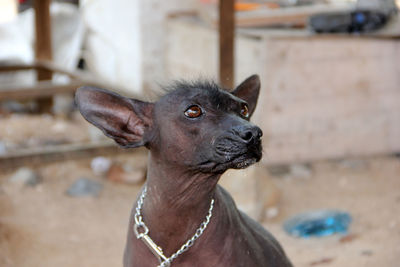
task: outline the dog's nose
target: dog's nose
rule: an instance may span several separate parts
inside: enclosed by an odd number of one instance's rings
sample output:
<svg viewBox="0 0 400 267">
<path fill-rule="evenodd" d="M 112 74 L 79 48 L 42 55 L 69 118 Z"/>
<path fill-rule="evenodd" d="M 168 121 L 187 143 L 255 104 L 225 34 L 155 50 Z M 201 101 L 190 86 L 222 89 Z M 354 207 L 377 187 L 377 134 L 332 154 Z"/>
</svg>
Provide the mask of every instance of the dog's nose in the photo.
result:
<svg viewBox="0 0 400 267">
<path fill-rule="evenodd" d="M 249 143 L 253 143 L 257 141 L 259 141 L 263 134 L 262 130 L 259 127 L 255 126 L 250 126 L 252 127 L 247 127 L 243 128 L 236 132 L 238 133 L 238 134 L 244 142 Z"/>
</svg>

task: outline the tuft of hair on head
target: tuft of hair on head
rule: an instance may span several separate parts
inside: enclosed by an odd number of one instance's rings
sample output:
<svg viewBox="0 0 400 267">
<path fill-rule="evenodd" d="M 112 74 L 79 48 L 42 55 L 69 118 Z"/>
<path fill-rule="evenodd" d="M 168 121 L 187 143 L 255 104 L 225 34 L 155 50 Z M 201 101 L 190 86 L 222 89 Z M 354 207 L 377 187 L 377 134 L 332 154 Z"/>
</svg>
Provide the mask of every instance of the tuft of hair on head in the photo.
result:
<svg viewBox="0 0 400 267">
<path fill-rule="evenodd" d="M 200 89 L 208 91 L 211 93 L 214 92 L 219 92 L 220 90 L 224 90 L 220 85 L 213 80 L 200 78 L 201 79 L 191 80 L 182 80 L 184 79 L 176 80 L 172 81 L 171 83 L 167 85 L 162 87 L 162 91 L 163 95 L 162 96 L 179 90 L 183 90 Z"/>
</svg>

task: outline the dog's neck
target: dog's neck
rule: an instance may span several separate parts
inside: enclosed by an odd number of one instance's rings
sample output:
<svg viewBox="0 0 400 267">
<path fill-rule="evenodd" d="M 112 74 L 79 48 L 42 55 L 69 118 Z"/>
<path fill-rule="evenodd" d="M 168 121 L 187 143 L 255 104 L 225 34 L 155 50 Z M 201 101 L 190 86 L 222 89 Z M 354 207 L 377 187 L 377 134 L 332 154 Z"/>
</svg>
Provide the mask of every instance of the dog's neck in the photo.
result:
<svg viewBox="0 0 400 267">
<path fill-rule="evenodd" d="M 166 255 L 170 255 L 173 253 L 194 234 L 196 230 L 206 217 L 210 204 L 212 198 L 214 197 L 216 186 L 221 174 L 208 174 L 192 171 L 172 165 L 161 160 L 150 152 L 149 158 L 147 178 L 147 194 L 143 205 L 142 212 L 144 220 L 150 231 L 149 234 L 154 241 L 163 249 Z"/>
</svg>

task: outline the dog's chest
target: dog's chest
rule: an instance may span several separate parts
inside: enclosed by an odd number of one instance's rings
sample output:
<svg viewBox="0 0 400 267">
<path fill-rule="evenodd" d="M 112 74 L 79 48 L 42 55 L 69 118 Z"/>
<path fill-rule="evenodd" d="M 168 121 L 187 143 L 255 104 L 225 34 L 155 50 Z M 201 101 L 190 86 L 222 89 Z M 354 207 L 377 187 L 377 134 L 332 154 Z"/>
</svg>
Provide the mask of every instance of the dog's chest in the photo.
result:
<svg viewBox="0 0 400 267">
<path fill-rule="evenodd" d="M 201 267 L 205 266 L 238 267 L 257 267 L 261 266 L 266 267 L 287 267 L 291 265 L 286 264 L 286 257 L 275 250 L 273 245 L 266 243 L 263 244 L 249 236 L 248 230 L 238 229 L 234 232 L 218 233 L 209 232 L 205 239 L 195 245 L 177 258 L 171 263 L 171 267 Z M 144 243 L 133 235 L 129 235 L 132 240 L 128 241 L 127 252 L 129 251 L 129 259 L 126 263 L 125 267 L 156 267 L 160 265 L 159 261 Z"/>
<path fill-rule="evenodd" d="M 171 267 L 201 267 L 206 266 L 253 267 L 290 267 L 291 265 L 277 241 L 260 225 L 251 219 L 246 215 L 238 211 L 230 195 L 222 188 L 218 186 L 216 197 L 216 203 L 215 215 L 211 220 L 210 224 L 202 236 L 189 249 L 172 261 Z M 130 231 L 129 233 L 125 256 L 125 267 L 155 267 L 160 265 L 159 261 L 149 248 Z M 134 220 L 132 219 L 130 229 L 132 229 Z"/>
</svg>

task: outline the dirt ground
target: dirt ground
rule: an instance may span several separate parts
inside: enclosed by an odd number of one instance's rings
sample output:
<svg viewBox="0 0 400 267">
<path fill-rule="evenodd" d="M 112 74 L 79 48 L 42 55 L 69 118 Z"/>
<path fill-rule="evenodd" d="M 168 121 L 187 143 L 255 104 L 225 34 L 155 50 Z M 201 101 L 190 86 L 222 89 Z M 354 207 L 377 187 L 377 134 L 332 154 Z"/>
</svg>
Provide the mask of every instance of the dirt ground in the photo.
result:
<svg viewBox="0 0 400 267">
<path fill-rule="evenodd" d="M 310 174 L 302 178 L 291 175 L 271 176 L 274 182 L 282 193 L 279 205 L 279 215 L 272 220 L 264 221 L 264 226 L 272 232 L 281 243 L 295 266 L 360 267 L 400 267 L 400 158 L 389 157 L 323 162 L 311 164 Z M 127 230 L 128 218 L 140 186 L 116 183 L 93 174 L 89 160 L 64 162 L 35 168 L 43 178 L 41 183 L 33 187 L 19 185 L 11 182 L 9 178 L 13 173 L 0 173 L 0 266 L 11 267 L 59 267 L 80 266 L 85 267 L 122 266 L 122 257 Z M 289 236 L 282 229 L 283 221 L 293 215 L 303 211 L 326 208 L 341 209 L 349 212 L 353 218 L 349 233 L 346 237 L 340 235 L 322 238 L 300 239 Z M 74 198 L 66 195 L 65 191 L 79 177 L 87 177 L 102 183 L 103 189 L 98 197 L 86 197 Z M 58 131 L 66 125 L 60 124 L 49 129 Z M 0 140 L 10 138 L 0 134 Z M 5 120 L 0 118 L 0 125 L 4 125 Z M 85 140 L 82 135 L 76 139 Z M 128 156 L 120 156 L 121 160 Z"/>
</svg>

